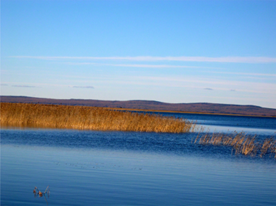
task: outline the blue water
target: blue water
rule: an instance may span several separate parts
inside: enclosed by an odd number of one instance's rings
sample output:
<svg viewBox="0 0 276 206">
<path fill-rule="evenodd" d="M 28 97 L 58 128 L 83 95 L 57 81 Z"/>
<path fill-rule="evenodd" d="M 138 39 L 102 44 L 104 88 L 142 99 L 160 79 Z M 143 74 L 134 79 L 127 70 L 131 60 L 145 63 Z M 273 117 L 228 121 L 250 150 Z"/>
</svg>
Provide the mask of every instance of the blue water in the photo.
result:
<svg viewBox="0 0 276 206">
<path fill-rule="evenodd" d="M 165 116 L 171 116 L 180 118 L 184 118 L 190 121 L 195 122 L 200 126 L 204 126 L 207 130 L 208 129 L 212 132 L 232 132 L 234 131 L 241 132 L 241 131 L 254 134 L 276 134 L 276 118 L 256 117 L 237 116 L 221 115 L 214 115 L 194 114 L 190 114 L 168 113 L 164 113 L 160 112 L 159 114 Z"/>
<path fill-rule="evenodd" d="M 114 132 L 63 130 L 1 128 L 1 205 L 276 205 L 276 160 L 268 155 L 264 158 L 231 155 L 231 148 L 225 147 L 199 145 L 191 143 L 197 133 L 178 134 L 160 133 Z M 239 129 L 249 134 L 257 133 L 259 140 L 270 137 L 276 133 L 276 119 L 270 118 L 239 117 L 207 115 L 178 115 L 197 122 L 213 131 L 229 133 Z M 49 184 L 50 196 L 40 197 L 34 197 L 32 191 L 35 186 L 44 191 Z"/>
</svg>

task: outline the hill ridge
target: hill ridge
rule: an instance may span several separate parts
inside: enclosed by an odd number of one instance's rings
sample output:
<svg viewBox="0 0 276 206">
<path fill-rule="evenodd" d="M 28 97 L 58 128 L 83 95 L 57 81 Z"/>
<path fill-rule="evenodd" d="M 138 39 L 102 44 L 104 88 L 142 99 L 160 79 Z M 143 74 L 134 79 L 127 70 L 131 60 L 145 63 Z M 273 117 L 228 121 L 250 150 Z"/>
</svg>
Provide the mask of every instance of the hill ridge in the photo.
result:
<svg viewBox="0 0 276 206">
<path fill-rule="evenodd" d="M 266 108 L 254 105 L 244 105 L 230 104 L 210 103 L 206 102 L 190 103 L 167 103 L 159 101 L 151 100 L 128 100 L 124 101 L 116 100 L 106 100 L 84 99 L 61 99 L 43 98 L 24 96 L 10 96 L 0 95 L 1 102 L 24 103 L 52 104 L 74 105 L 89 106 L 104 107 L 117 108 L 121 108 L 137 110 L 148 110 L 169 111 L 173 112 L 202 113 L 216 114 L 239 115 L 263 116 L 268 117 L 276 117 L 276 109 L 270 108 Z"/>
</svg>

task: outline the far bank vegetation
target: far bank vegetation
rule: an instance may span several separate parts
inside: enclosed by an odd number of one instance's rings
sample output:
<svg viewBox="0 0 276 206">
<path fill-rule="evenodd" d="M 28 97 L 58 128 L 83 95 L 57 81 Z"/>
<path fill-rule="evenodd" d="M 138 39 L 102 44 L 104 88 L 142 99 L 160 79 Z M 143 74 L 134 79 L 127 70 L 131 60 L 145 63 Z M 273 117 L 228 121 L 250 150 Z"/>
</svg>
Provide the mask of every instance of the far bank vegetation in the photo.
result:
<svg viewBox="0 0 276 206">
<path fill-rule="evenodd" d="M 150 114 L 146 114 L 112 110 L 107 108 L 103 108 L 82 106 L 49 105 L 37 104 L 14 103 L 1 103 L 1 126 L 24 127 L 55 128 L 86 130 L 118 131 L 156 132 L 181 133 L 188 132 L 193 129 L 195 125 L 186 120 L 172 117 L 167 117 Z"/>
</svg>

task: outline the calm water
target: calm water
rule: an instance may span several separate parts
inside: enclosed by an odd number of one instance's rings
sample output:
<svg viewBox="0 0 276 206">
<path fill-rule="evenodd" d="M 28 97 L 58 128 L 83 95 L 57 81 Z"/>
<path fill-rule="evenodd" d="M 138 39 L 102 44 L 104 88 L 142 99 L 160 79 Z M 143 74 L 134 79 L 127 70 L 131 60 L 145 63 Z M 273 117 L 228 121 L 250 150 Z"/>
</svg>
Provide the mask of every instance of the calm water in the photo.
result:
<svg viewBox="0 0 276 206">
<path fill-rule="evenodd" d="M 276 205 L 276 159 L 268 157 L 264 158 L 239 156 L 231 155 L 231 148 L 224 147 L 206 146 L 191 144 L 191 140 L 196 137 L 196 133 L 182 134 L 164 134 L 148 133 L 59 130 L 19 129 L 1 129 L 1 205 L 155 205 Z M 257 134 L 259 138 L 266 138 L 276 134 L 276 119 L 202 115 L 175 115 L 194 120 L 213 131 L 223 132 L 244 131 L 249 134 Z M 49 184 L 51 197 L 34 197 L 32 191 L 35 185 L 43 192 Z"/>
</svg>

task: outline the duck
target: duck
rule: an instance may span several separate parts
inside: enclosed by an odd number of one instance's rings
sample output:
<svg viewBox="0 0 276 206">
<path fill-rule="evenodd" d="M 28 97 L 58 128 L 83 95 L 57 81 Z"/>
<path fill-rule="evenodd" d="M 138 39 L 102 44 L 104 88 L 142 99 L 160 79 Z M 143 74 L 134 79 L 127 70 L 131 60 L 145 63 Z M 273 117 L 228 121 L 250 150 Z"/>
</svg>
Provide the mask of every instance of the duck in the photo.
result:
<svg viewBox="0 0 276 206">
<path fill-rule="evenodd" d="M 35 187 L 33 191 L 34 194 L 36 194 L 36 191 L 37 187 Z"/>
<path fill-rule="evenodd" d="M 42 198 L 43 193 L 40 191 L 38 193 L 40 198 L 41 196 Z"/>
</svg>

